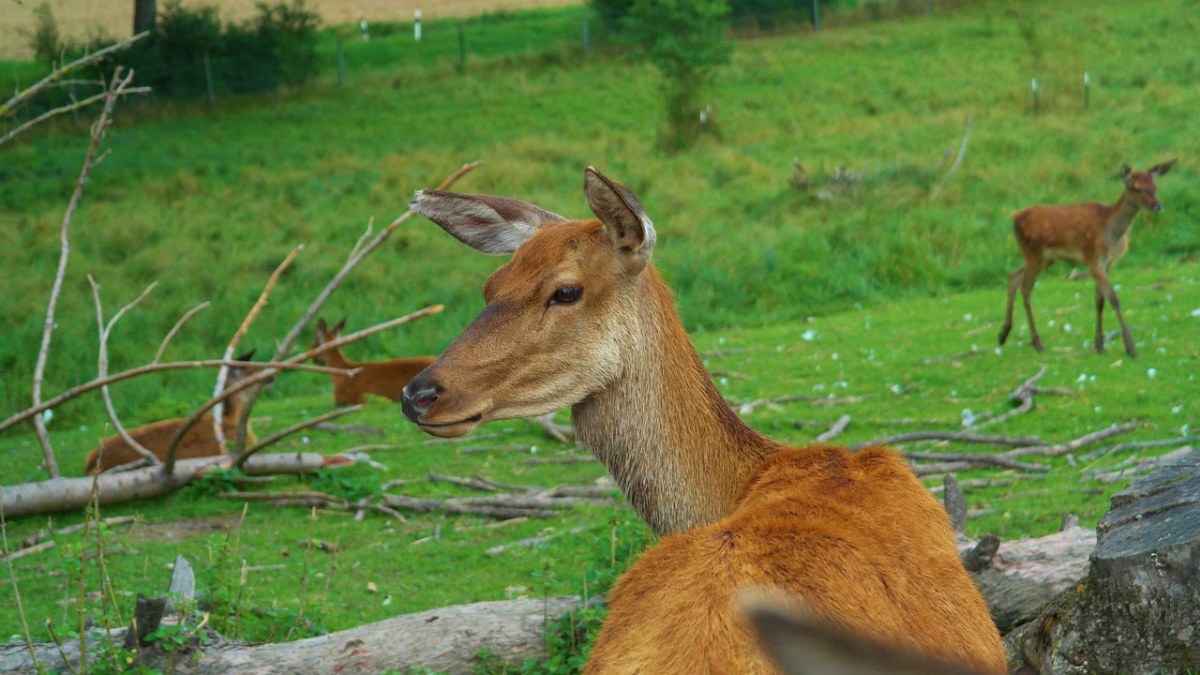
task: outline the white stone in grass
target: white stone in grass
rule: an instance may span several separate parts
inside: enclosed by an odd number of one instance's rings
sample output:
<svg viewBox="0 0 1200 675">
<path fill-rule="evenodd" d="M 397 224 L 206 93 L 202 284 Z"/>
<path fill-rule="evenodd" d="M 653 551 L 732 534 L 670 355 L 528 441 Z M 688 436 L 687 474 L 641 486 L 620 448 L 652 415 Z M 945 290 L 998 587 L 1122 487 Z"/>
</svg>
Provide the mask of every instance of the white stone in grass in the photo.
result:
<svg viewBox="0 0 1200 675">
<path fill-rule="evenodd" d="M 1147 375 L 1151 378 L 1155 378 L 1157 374 L 1157 370 L 1156 369 L 1152 367 L 1147 370 Z"/>
<path fill-rule="evenodd" d="M 811 342 L 815 339 L 817 334 L 815 330 L 810 328 L 801 334 L 801 338 L 805 341 Z"/>
<path fill-rule="evenodd" d="M 1180 405 L 1176 405 L 1171 408 L 1172 415 L 1173 414 L 1180 414 L 1182 411 L 1183 407 Z"/>
<path fill-rule="evenodd" d="M 1197 309 L 1190 312 L 1190 316 L 1198 318 L 1200 318 L 1200 309 Z"/>
</svg>

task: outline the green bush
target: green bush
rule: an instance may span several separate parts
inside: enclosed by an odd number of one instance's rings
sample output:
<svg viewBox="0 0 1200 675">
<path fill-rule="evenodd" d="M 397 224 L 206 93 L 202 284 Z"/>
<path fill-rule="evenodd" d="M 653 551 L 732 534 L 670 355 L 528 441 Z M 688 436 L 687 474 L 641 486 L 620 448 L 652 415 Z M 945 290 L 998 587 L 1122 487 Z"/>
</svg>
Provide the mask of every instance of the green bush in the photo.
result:
<svg viewBox="0 0 1200 675">
<path fill-rule="evenodd" d="M 140 84 L 151 86 L 157 96 L 168 98 L 198 98 L 206 95 L 210 75 L 214 94 L 268 92 L 283 86 L 296 86 L 311 81 L 317 72 L 315 49 L 320 18 L 301 0 L 271 5 L 260 3 L 256 17 L 242 24 L 222 24 L 216 6 L 185 7 L 175 0 L 165 6 L 151 39 L 130 52 L 122 60 L 136 70 Z"/>
</svg>

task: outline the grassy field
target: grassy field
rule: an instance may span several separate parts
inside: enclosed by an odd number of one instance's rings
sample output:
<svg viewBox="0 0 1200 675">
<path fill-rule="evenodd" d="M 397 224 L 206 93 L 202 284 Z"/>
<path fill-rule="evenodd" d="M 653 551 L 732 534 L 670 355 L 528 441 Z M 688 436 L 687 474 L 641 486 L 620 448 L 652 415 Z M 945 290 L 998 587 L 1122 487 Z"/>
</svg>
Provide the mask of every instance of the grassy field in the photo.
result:
<svg viewBox="0 0 1200 675">
<path fill-rule="evenodd" d="M 1045 365 L 1044 387 L 1071 387 L 1074 396 L 1039 396 L 1037 409 L 992 430 L 1062 442 L 1113 424 L 1134 423 L 1136 430 L 1111 442 L 1185 436 L 1200 428 L 1197 342 L 1200 284 L 1196 158 L 1200 151 L 1200 62 L 1176 45 L 1195 44 L 1200 20 L 1181 0 L 1048 2 L 985 3 L 951 14 L 741 43 L 711 96 L 721 131 L 685 154 L 654 151 L 660 112 L 655 71 L 616 56 L 472 57 L 461 74 L 454 60 L 422 63 L 400 37 L 353 44 L 349 86 L 338 88 L 330 70 L 314 89 L 217 105 L 123 106 L 73 229 L 72 257 L 51 358 L 50 394 L 93 376 L 96 331 L 84 274 L 99 278 L 110 312 L 157 279 L 159 287 L 113 334 L 114 369 L 146 361 L 179 315 L 203 299 L 213 301 L 172 344 L 168 359 L 219 354 L 277 263 L 299 242 L 306 245 L 243 344 L 267 350 L 338 267 L 369 221 L 385 223 L 401 213 L 413 189 L 430 186 L 468 160 L 485 160 L 458 189 L 522 197 L 565 215 L 584 215 L 581 169 L 591 163 L 636 190 L 660 232 L 655 256 L 722 391 L 735 402 L 804 394 L 820 400 L 754 408 L 748 422 L 783 441 L 808 442 L 844 413 L 852 416 L 846 443 L 922 428 L 959 429 L 965 416 L 1006 411 L 1011 390 Z M 78 626 L 81 618 L 126 619 L 132 594 L 161 592 L 176 552 L 198 561 L 204 587 L 225 594 L 246 560 L 245 621 L 235 631 L 251 639 L 283 639 L 450 603 L 547 593 L 576 593 L 614 572 L 611 534 L 632 551 L 649 537 L 625 507 L 586 507 L 554 521 L 495 526 L 467 517 L 411 516 L 407 523 L 251 503 L 216 498 L 218 486 L 190 488 L 164 501 L 105 508 L 104 516 L 138 514 L 140 523 L 104 534 L 104 572 L 116 594 L 80 597 L 101 590 L 95 539 L 61 537 L 55 549 L 17 563 L 16 577 L 32 628 Z M 1159 182 L 1163 213 L 1139 215 L 1130 252 L 1112 273 L 1142 355 L 1091 353 L 1092 289 L 1056 268 L 1044 276 L 1034 298 L 1048 352 L 1034 353 L 1021 322 L 1005 350 L 994 350 L 1007 273 L 1018 264 L 1008 213 L 1031 203 L 1116 199 L 1120 163 L 1142 167 L 1174 157 L 1180 164 Z M 0 354 L 3 410 L 24 407 L 58 248 L 58 227 L 84 151 L 83 122 L 53 127 L 0 152 L 0 263 L 6 271 Z M 498 261 L 469 252 L 425 220 L 412 220 L 349 279 L 325 314 L 357 328 L 439 302 L 446 313 L 347 349 L 356 359 L 438 352 L 480 310 L 479 288 Z M 484 427 L 477 454 L 456 445 L 430 445 L 389 405 L 377 403 L 354 421 L 380 428 L 381 437 L 313 432 L 282 447 L 334 452 L 373 443 L 401 447 L 370 453 L 375 461 L 308 481 L 282 480 L 264 490 L 322 489 L 358 497 L 393 479 L 413 480 L 399 490 L 421 495 L 461 493 L 423 480 L 430 471 L 541 485 L 590 482 L 604 475 L 598 464 L 528 465 L 530 458 L 573 453 L 519 421 Z M 1134 460 L 1128 451 L 1086 459 L 1087 448 L 1070 457 L 1039 458 L 1047 472 L 969 471 L 958 478 L 994 478 L 996 484 L 967 491 L 977 516 L 968 529 L 1009 537 L 1049 533 L 1069 511 L 1093 526 L 1119 485 L 1090 477 Z M 183 414 L 211 389 L 211 373 L 178 373 L 124 384 L 113 391 L 128 423 Z M 281 376 L 256 412 L 259 435 L 329 409 L 328 383 L 314 374 Z M 95 400 L 56 409 L 51 426 L 67 474 L 81 475 L 83 454 L 109 432 Z M 30 435 L 0 435 L 0 485 L 40 478 L 37 443 Z M 487 556 L 490 546 L 579 525 L 589 529 L 546 546 Z M 44 517 L 8 523 L 10 546 L 47 524 Z M 960 169 L 946 175 L 969 115 L 974 128 Z M 0 636 L 21 632 L 15 612 L 0 615 Z M 1079 84 L 1084 70 L 1092 77 L 1091 107 L 1084 111 Z M 1040 115 L 1031 114 L 1029 79 L 1041 82 Z M 807 167 L 807 187 L 793 185 L 793 159 Z M 29 73 L 27 64 L 2 64 L 0 74 Z M 314 549 L 309 540 L 337 543 L 336 554 Z M 12 607 L 7 583 L 0 602 Z"/>
</svg>

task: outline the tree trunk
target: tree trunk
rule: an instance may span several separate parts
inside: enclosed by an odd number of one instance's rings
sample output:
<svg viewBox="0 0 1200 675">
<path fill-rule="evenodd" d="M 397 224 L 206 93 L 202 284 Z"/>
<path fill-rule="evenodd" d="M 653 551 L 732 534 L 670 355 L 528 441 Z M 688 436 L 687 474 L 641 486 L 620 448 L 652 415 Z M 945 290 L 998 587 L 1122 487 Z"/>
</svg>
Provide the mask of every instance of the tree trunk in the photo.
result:
<svg viewBox="0 0 1200 675">
<path fill-rule="evenodd" d="M 1195 672 L 1200 666 L 1200 483 L 1200 452 L 1194 452 L 1136 482 L 1112 498 L 1112 507 L 1098 526 L 1098 541 L 1087 580 L 1060 595 L 1037 618 L 1008 636 L 1013 668 L 1027 666 L 1048 674 Z"/>
<path fill-rule="evenodd" d="M 134 9 L 133 34 L 136 35 L 144 31 L 151 31 L 155 28 L 156 22 L 156 18 L 157 0 L 134 0 Z"/>
<path fill-rule="evenodd" d="M 254 645 L 232 642 L 218 638 L 203 645 L 176 666 L 180 673 L 282 673 L 324 675 L 328 673 L 350 674 L 421 669 L 453 673 L 474 673 L 477 654 L 484 650 L 493 658 L 515 667 L 529 659 L 544 659 L 547 655 L 544 638 L 546 622 L 582 605 L 576 597 L 487 602 L 449 607 L 400 616 L 343 631 L 292 642 Z M 62 658 L 77 666 L 80 642 L 71 640 L 64 643 L 61 653 L 54 644 L 42 643 L 33 646 L 42 670 L 69 670 Z M 0 645 L 0 672 L 34 672 L 29 647 L 23 644 Z M 125 628 L 113 631 L 112 641 L 119 645 L 124 638 Z M 88 637 L 89 648 L 94 648 L 99 637 Z"/>
</svg>

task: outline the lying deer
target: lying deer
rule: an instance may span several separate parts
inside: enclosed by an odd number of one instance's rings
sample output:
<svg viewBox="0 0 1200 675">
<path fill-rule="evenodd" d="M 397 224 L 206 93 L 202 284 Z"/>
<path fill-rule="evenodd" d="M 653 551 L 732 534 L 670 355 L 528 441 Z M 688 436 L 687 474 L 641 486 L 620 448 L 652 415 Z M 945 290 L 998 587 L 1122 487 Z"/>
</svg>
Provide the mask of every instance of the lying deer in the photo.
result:
<svg viewBox="0 0 1200 675">
<path fill-rule="evenodd" d="M 1128 250 L 1129 232 L 1136 215 L 1143 207 L 1157 213 L 1162 207 L 1156 195 L 1155 177 L 1165 175 L 1175 164 L 1173 160 L 1152 167 L 1144 172 L 1133 172 L 1128 165 L 1123 165 L 1121 175 L 1125 188 L 1115 204 L 1088 203 L 1065 205 L 1037 205 L 1016 212 L 1013 217 L 1014 233 L 1025 263 L 1009 277 L 1005 318 L 999 334 L 999 345 L 1004 344 L 1011 330 L 1015 295 L 1020 289 L 1031 334 L 1031 343 L 1039 352 L 1044 349 L 1036 328 L 1031 305 L 1031 294 L 1039 274 L 1057 260 L 1067 260 L 1083 264 L 1095 281 L 1096 327 L 1094 347 L 1097 352 L 1105 352 L 1102 317 L 1105 300 L 1111 305 L 1120 325 L 1126 353 L 1131 357 L 1136 357 L 1136 349 L 1108 274 L 1113 263 Z"/>
<path fill-rule="evenodd" d="M 95 474 L 142 459 L 141 455 L 131 447 L 117 434 L 103 440 L 98 447 L 89 452 L 86 458 L 85 472 L 89 475 Z M 207 413 L 185 433 L 176 450 L 176 460 L 221 455 L 223 451 L 214 434 L 212 415 Z M 142 446 L 149 450 L 161 461 L 165 460 L 166 453 L 171 440 L 186 419 L 176 418 L 144 425 L 128 431 L 129 435 Z M 235 438 L 237 421 L 249 399 L 250 387 L 233 395 L 225 401 L 221 422 L 222 432 L 227 439 Z M 252 373 L 244 368 L 230 367 L 227 374 L 226 389 L 230 389 Z M 254 354 L 253 350 L 235 359 L 239 361 L 250 361 Z M 247 446 L 257 442 L 252 432 L 247 433 Z"/>
<path fill-rule="evenodd" d="M 983 672 L 1005 672 L 1004 650 L 983 599 L 960 563 L 946 514 L 895 451 L 877 448 L 855 453 L 833 447 L 788 448 L 761 435 L 741 421 L 716 389 L 682 326 L 670 292 L 650 262 L 657 233 L 640 203 L 629 189 L 588 167 L 584 192 L 596 219 L 571 220 L 515 199 L 427 190 L 418 193 L 411 206 L 464 243 L 487 254 L 514 254 L 484 285 L 485 309 L 434 363 L 405 387 L 403 413 L 428 434 L 460 437 L 486 421 L 539 414 L 571 405 L 578 437 L 608 468 L 635 509 L 663 539 L 623 576 L 610 597 L 610 615 L 591 653 L 590 672 L 773 672 L 734 600 L 742 588 L 768 587 L 800 600 L 821 618 L 875 642 Z"/>
<path fill-rule="evenodd" d="M 358 362 L 347 359 L 339 347 L 331 349 L 312 359 L 319 364 L 341 369 L 361 369 L 354 375 L 331 373 L 335 406 L 348 406 L 366 403 L 366 394 L 381 396 L 397 402 L 401 400 L 403 387 L 416 375 L 435 361 L 435 356 L 395 359 L 373 362 Z M 318 319 L 313 347 L 318 347 L 339 338 L 346 322 L 345 317 L 331 329 L 327 327 L 324 319 Z"/>
</svg>

